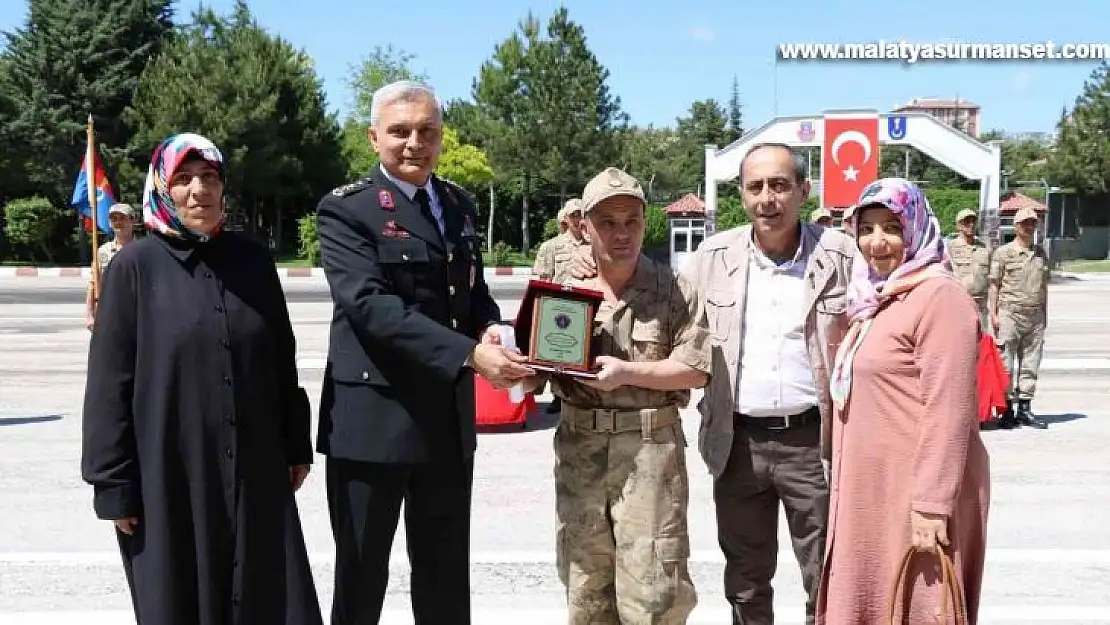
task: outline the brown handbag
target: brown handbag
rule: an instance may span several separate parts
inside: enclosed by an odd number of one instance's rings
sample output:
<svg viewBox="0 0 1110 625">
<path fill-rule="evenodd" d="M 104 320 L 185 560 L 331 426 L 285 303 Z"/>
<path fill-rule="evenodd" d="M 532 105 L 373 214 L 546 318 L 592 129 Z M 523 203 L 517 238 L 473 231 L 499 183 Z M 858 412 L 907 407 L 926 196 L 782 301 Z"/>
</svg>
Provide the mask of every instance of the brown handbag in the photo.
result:
<svg viewBox="0 0 1110 625">
<path fill-rule="evenodd" d="M 940 548 L 934 553 L 940 558 L 942 585 L 941 592 L 941 624 L 948 625 L 948 611 L 950 603 L 953 610 L 956 625 L 968 625 L 964 592 L 956 572 L 954 563 L 949 555 Z M 887 623 L 893 625 L 901 625 L 905 623 L 904 616 L 895 615 L 899 593 L 904 594 L 904 589 L 911 562 L 918 551 L 911 547 L 906 550 L 899 568 L 894 578 L 889 597 Z M 911 598 L 907 597 L 907 606 Z M 902 611 L 906 610 L 905 604 Z"/>
</svg>

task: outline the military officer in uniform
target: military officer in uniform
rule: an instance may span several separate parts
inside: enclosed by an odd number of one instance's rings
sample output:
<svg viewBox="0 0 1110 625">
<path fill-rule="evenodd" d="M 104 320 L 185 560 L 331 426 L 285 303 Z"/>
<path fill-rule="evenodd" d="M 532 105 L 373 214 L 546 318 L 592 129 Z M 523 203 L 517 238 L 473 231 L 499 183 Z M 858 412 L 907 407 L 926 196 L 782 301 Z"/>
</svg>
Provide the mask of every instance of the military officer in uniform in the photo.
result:
<svg viewBox="0 0 1110 625">
<path fill-rule="evenodd" d="M 560 234 L 544 242 L 538 249 L 532 273 L 539 279 L 561 283 L 571 276 L 567 272 L 568 264 L 575 249 L 590 246 L 583 232 L 581 198 L 569 199 L 557 215 L 562 230 Z"/>
<path fill-rule="evenodd" d="M 131 205 L 124 203 L 116 203 L 110 207 L 109 214 L 110 224 L 114 234 L 112 239 L 100 245 L 97 251 L 98 261 L 101 273 L 105 271 L 114 256 L 125 245 L 133 241 L 135 213 L 134 209 Z M 86 302 L 86 328 L 91 331 L 93 327 L 97 304 L 96 283 L 91 277 L 87 287 Z"/>
<path fill-rule="evenodd" d="M 1044 429 L 1048 425 L 1031 411 L 1031 402 L 1035 394 L 1042 353 L 1047 316 L 1047 296 L 1050 268 L 1047 256 L 1042 247 L 1033 242 L 1039 219 L 1036 212 L 1028 207 L 1017 211 L 1014 221 L 1015 239 L 997 249 L 992 255 L 990 267 L 989 305 L 992 324 L 998 341 L 1003 347 L 1003 357 L 1010 380 L 1008 392 L 1012 405 L 1005 418 L 1012 416 L 1018 423 Z"/>
<path fill-rule="evenodd" d="M 975 302 L 979 312 L 981 328 L 986 332 L 994 333 L 987 310 L 987 298 L 989 285 L 990 251 L 986 244 L 976 236 L 978 217 L 976 212 L 970 209 L 963 209 L 957 214 L 956 223 L 959 232 L 956 238 L 947 243 L 955 274 L 961 281 Z"/>
<path fill-rule="evenodd" d="M 536 372 L 522 363 L 526 358 L 495 343 L 501 314 L 484 279 L 472 201 L 461 189 L 433 175 L 441 151 L 443 111 L 432 89 L 420 83 L 404 81 L 384 86 L 373 95 L 369 138 L 381 160 L 366 179 L 338 188 L 320 201 L 317 215 L 323 266 L 335 304 L 320 409 L 318 450 L 327 456 L 326 483 L 336 554 L 335 586 L 331 621 L 333 625 L 378 624 L 387 585 L 390 553 L 403 502 L 411 578 L 412 607 L 417 625 L 466 625 L 470 623 L 469 550 L 473 458 L 476 445 L 473 374 L 480 374 L 502 389 Z"/>
<path fill-rule="evenodd" d="M 588 183 L 581 202 L 598 272 L 594 278 L 569 280 L 570 284 L 602 292 L 606 296 L 595 318 L 596 364 L 601 368 L 596 381 L 557 375 L 551 379 L 554 394 L 564 400 L 554 443 L 556 459 L 557 569 L 567 592 L 570 625 L 684 624 L 697 601 L 687 565 L 690 549 L 687 524 L 688 480 L 685 456 L 687 444 L 678 411 L 688 403 L 691 389 L 706 385 L 711 362 L 705 327 L 701 326 L 698 299 L 690 282 L 641 253 L 645 229 L 645 198 L 638 180 L 618 169 L 609 167 Z"/>
<path fill-rule="evenodd" d="M 830 210 L 823 208 L 817 208 L 811 213 L 810 218 L 811 223 L 831 228 L 833 219 Z"/>
</svg>

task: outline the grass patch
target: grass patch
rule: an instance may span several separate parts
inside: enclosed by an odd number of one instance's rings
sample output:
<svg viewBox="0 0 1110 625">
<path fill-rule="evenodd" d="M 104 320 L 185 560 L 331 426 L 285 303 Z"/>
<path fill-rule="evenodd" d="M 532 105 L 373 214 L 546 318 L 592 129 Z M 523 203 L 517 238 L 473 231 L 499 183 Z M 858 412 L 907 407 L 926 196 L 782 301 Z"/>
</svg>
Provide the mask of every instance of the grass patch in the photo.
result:
<svg viewBox="0 0 1110 625">
<path fill-rule="evenodd" d="M 535 257 L 534 253 L 526 255 L 516 251 L 509 251 L 500 256 L 496 251 L 492 254 L 487 251 L 483 251 L 483 266 L 491 268 L 498 267 L 534 267 Z"/>
<path fill-rule="evenodd" d="M 1061 263 L 1061 270 L 1066 272 L 1075 273 L 1110 273 L 1110 259 L 1102 260 L 1075 260 L 1065 261 Z"/>
</svg>

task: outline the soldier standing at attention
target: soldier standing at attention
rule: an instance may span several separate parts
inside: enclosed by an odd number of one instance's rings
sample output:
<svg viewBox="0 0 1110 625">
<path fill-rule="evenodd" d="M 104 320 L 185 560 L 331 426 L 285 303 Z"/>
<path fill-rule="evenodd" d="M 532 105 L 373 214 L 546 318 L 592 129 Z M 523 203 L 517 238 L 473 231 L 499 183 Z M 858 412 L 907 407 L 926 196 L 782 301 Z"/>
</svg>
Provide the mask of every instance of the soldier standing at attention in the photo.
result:
<svg viewBox="0 0 1110 625">
<path fill-rule="evenodd" d="M 989 286 L 990 252 L 985 243 L 975 236 L 978 219 L 976 212 L 970 209 L 964 209 L 959 212 L 956 221 L 959 235 L 947 243 L 954 271 L 975 302 L 980 318 L 980 325 L 985 332 L 994 332 L 987 313 L 987 298 Z"/>
<path fill-rule="evenodd" d="M 1035 393 L 1042 354 L 1047 315 L 1047 291 L 1050 269 L 1048 259 L 1042 247 L 1032 242 L 1038 223 L 1037 213 L 1028 207 L 1018 210 L 1014 220 L 1015 239 L 997 249 L 993 255 L 990 267 L 989 303 L 992 325 L 1003 348 L 1003 357 L 1009 376 L 1008 394 L 1012 405 L 1006 416 L 1012 416 L 1019 424 L 1032 426 L 1041 429 L 1047 428 L 1047 424 L 1032 413 L 1030 405 Z"/>
<path fill-rule="evenodd" d="M 595 320 L 596 364 L 601 368 L 597 380 L 552 376 L 553 391 L 563 400 L 560 423 L 555 435 L 557 532 L 557 569 L 567 592 L 570 625 L 677 625 L 685 623 L 697 600 L 687 566 L 690 550 L 687 522 L 688 479 L 685 455 L 687 445 L 678 410 L 689 402 L 690 389 L 706 385 L 711 362 L 706 330 L 698 324 L 701 312 L 691 283 L 641 253 L 645 229 L 645 198 L 639 181 L 617 168 L 607 168 L 585 187 L 582 207 L 598 270 L 595 278 L 569 280 L 572 285 L 597 290 L 606 295 Z M 527 386 L 539 387 L 547 376 L 536 376 Z"/>
<path fill-rule="evenodd" d="M 855 239 L 855 231 L 852 225 L 852 221 L 856 207 L 852 206 L 844 209 L 842 216 L 841 230 L 845 234 Z"/>
<path fill-rule="evenodd" d="M 539 247 L 533 269 L 533 274 L 541 280 L 561 283 L 571 276 L 566 270 L 574 249 L 590 245 L 583 232 L 581 198 L 569 199 L 557 215 L 561 230 L 560 234 L 545 242 Z"/>
<path fill-rule="evenodd" d="M 101 273 L 105 270 L 114 256 L 125 245 L 133 240 L 135 211 L 129 204 L 118 203 L 111 206 L 109 210 L 109 218 L 111 227 L 114 233 L 113 239 L 100 245 L 97 251 L 99 265 Z M 86 299 L 86 328 L 91 331 L 93 327 L 97 303 L 97 297 L 94 280 L 90 279 L 87 290 Z"/>
</svg>

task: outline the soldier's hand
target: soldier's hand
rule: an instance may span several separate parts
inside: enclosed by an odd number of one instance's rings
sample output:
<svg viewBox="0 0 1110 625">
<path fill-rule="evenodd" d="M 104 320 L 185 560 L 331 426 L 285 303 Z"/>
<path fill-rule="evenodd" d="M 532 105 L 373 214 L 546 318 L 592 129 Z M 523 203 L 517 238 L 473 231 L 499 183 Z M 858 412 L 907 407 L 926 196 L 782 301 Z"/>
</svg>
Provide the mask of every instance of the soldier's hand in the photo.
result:
<svg viewBox="0 0 1110 625">
<path fill-rule="evenodd" d="M 480 343 L 499 345 L 501 344 L 500 328 L 500 324 L 492 324 L 484 330 L 480 338 Z"/>
<path fill-rule="evenodd" d="M 536 371 L 527 365 L 527 357 L 499 345 L 487 343 L 481 343 L 474 349 L 472 363 L 474 368 L 477 373 L 488 380 L 495 388 L 502 389 L 510 388 L 519 381 L 534 375 Z"/>
<path fill-rule="evenodd" d="M 581 380 L 584 384 L 600 391 L 608 392 L 627 384 L 627 375 L 628 371 L 627 362 L 611 356 L 602 355 L 596 358 L 595 362 L 600 368 L 597 379 L 593 380 L 587 379 Z"/>
<path fill-rule="evenodd" d="M 997 312 L 993 312 L 990 314 L 990 318 L 994 333 L 997 337 L 1000 325 L 999 318 Z"/>
<path fill-rule="evenodd" d="M 569 273 L 576 279 L 587 279 L 596 276 L 597 272 L 596 264 L 591 254 L 579 247 L 575 249 L 572 253 L 568 268 Z"/>
</svg>

